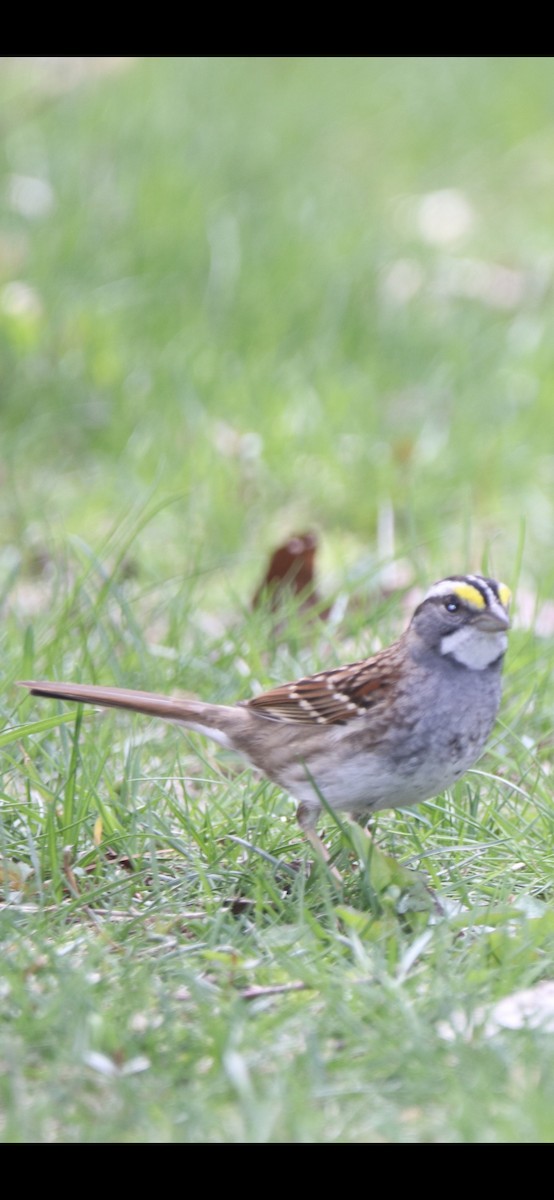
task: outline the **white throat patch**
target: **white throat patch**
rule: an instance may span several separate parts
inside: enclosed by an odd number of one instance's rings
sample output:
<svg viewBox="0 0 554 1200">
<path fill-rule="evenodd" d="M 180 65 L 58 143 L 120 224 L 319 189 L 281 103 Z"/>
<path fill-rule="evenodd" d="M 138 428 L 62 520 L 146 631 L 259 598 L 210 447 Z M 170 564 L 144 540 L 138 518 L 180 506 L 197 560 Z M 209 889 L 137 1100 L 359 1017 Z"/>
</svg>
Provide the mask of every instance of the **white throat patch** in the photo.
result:
<svg viewBox="0 0 554 1200">
<path fill-rule="evenodd" d="M 466 625 L 442 638 L 440 648 L 441 654 L 452 657 L 461 664 L 472 670 L 483 670 L 496 660 L 506 651 L 508 638 L 504 631 L 489 632 Z"/>
</svg>

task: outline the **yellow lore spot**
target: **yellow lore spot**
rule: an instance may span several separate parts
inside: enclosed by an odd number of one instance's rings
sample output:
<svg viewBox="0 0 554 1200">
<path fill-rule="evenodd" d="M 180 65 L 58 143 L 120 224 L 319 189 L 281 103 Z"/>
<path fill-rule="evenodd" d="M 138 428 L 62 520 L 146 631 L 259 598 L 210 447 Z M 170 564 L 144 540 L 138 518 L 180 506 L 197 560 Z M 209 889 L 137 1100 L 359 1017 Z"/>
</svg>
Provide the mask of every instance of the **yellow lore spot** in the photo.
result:
<svg viewBox="0 0 554 1200">
<path fill-rule="evenodd" d="M 499 598 L 504 608 L 508 608 L 511 601 L 512 594 L 509 587 L 503 583 L 498 583 L 498 590 Z"/>
<path fill-rule="evenodd" d="M 452 586 L 452 593 L 476 609 L 486 609 L 486 602 L 480 591 L 474 586 L 468 583 L 455 581 Z"/>
</svg>

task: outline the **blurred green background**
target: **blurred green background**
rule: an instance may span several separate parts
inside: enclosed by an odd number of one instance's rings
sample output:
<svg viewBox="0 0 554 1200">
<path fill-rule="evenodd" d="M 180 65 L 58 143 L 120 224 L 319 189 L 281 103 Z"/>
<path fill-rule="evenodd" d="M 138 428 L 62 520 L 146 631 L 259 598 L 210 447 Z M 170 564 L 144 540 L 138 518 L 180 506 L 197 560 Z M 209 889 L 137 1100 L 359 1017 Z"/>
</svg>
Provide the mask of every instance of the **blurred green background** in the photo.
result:
<svg viewBox="0 0 554 1200">
<path fill-rule="evenodd" d="M 5 729 L 0 736 L 0 1141 L 125 1141 L 553 1141 L 552 987 L 554 976 L 552 750 L 554 391 L 554 58 L 3 58 L 0 65 L 0 604 Z M 415 601 L 411 585 L 483 567 L 517 590 L 502 709 L 484 760 L 451 791 L 411 811 L 380 814 L 373 843 L 321 822 L 345 878 L 344 895 L 316 868 L 282 792 L 175 727 L 37 701 L 12 683 L 17 679 L 65 677 L 234 700 L 276 682 L 370 653 L 396 637 Z M 271 549 L 293 532 L 318 531 L 321 595 L 351 594 L 343 620 L 310 624 L 291 606 L 289 624 L 249 606 Z"/>
<path fill-rule="evenodd" d="M 523 544 L 524 574 L 542 595 L 551 585 L 553 444 L 554 75 L 552 58 L 269 58 L 3 59 L 0 83 L 0 314 L 2 537 L 5 566 L 38 569 L 70 535 L 79 535 L 102 553 L 102 540 L 138 506 L 161 507 L 136 539 L 134 551 L 141 574 L 157 578 L 219 569 L 246 598 L 270 546 L 296 529 L 315 527 L 322 536 L 323 564 L 332 578 L 378 555 L 377 528 L 383 505 L 395 510 L 395 553 L 408 557 L 421 580 L 484 565 L 512 582 Z"/>
</svg>

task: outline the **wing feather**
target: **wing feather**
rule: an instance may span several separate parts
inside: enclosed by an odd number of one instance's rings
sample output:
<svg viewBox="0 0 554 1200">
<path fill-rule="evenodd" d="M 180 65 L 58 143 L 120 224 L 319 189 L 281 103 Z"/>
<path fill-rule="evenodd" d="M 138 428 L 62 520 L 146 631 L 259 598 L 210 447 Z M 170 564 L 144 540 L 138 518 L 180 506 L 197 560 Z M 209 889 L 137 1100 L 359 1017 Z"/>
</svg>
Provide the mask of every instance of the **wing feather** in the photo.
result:
<svg viewBox="0 0 554 1200">
<path fill-rule="evenodd" d="M 261 716 L 271 720 L 323 724 L 344 725 L 373 709 L 378 709 L 389 696 L 397 678 L 396 645 L 373 657 L 303 678 L 288 684 L 284 684 L 246 702 L 247 706 Z"/>
</svg>

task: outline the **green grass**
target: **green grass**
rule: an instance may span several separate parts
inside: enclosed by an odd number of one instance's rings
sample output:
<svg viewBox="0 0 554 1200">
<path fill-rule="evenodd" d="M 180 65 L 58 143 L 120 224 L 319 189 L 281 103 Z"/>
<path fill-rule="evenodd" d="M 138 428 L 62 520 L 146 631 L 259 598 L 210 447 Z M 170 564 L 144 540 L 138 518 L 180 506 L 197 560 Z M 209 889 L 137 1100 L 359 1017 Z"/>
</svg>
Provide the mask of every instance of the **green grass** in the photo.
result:
<svg viewBox="0 0 554 1200">
<path fill-rule="evenodd" d="M 498 1001 L 554 978 L 552 747 L 553 584 L 552 321 L 552 189 L 554 78 L 551 59 L 151 59 L 103 72 L 90 69 L 70 82 L 35 60 L 3 59 L 0 74 L 0 584 L 4 730 L 0 732 L 0 1136 L 7 1142 L 549 1142 L 554 1140 L 554 1053 L 548 1021 L 506 1028 L 494 1018 Z M 397 637 L 409 610 L 408 584 L 384 594 L 384 571 L 393 565 L 416 587 L 454 571 L 487 569 L 514 587 L 515 607 L 502 712 L 485 758 L 453 791 L 412 811 L 378 814 L 372 845 L 327 815 L 320 825 L 345 878 L 342 892 L 311 858 L 286 796 L 210 744 L 154 722 L 38 701 L 15 687 L 16 679 L 56 677 L 193 693 L 226 703 L 277 681 L 363 655 Z M 349 601 L 339 621 L 314 627 L 291 607 L 283 630 L 249 604 L 274 544 L 309 527 L 320 531 L 320 590 Z M 394 542 L 383 531 L 393 513 Z"/>
</svg>

